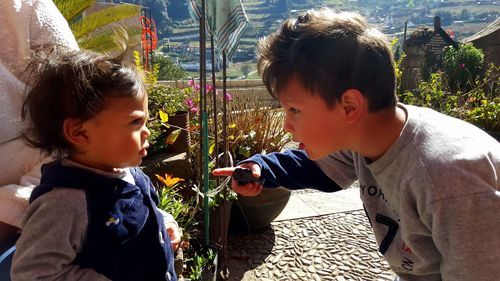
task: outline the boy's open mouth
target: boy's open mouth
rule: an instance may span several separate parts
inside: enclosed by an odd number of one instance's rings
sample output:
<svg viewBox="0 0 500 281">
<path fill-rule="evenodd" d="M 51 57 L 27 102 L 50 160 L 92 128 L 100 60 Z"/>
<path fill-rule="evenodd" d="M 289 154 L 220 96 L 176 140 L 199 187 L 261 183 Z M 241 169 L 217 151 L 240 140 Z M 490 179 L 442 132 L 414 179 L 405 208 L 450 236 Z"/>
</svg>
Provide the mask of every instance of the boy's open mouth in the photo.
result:
<svg viewBox="0 0 500 281">
<path fill-rule="evenodd" d="M 303 143 L 299 143 L 298 149 L 300 150 L 304 150 L 305 146 Z"/>
</svg>

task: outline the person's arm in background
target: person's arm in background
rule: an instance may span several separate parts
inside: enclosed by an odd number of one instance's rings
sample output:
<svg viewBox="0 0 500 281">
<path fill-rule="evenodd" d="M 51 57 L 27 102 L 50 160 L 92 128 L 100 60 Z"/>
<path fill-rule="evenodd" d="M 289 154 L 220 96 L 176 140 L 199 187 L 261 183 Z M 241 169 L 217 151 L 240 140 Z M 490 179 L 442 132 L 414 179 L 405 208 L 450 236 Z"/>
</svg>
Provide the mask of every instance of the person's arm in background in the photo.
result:
<svg viewBox="0 0 500 281">
<path fill-rule="evenodd" d="M 25 84 L 20 81 L 29 82 L 25 73 L 31 51 L 45 45 L 55 44 L 71 48 L 78 49 L 78 45 L 65 19 L 51 0 L 20 1 L 16 0 L 1 0 L 0 5 L 0 13 L 2 17 L 0 24 L 0 38 L 3 42 L 0 51 L 0 64 L 5 71 L 1 71 L 6 75 L 0 75 L 0 102 L 3 106 L 0 121 L 0 170 L 0 244 L 7 240 L 19 230 L 32 188 L 37 185 L 40 177 L 40 167 L 44 157 L 39 150 L 29 147 L 22 138 L 23 131 L 26 127 L 19 119 L 25 91 Z"/>
<path fill-rule="evenodd" d="M 67 22 L 55 5 L 52 0 L 2 0 L 0 3 L 0 13 L 2 17 L 0 24 L 0 39 L 2 39 L 2 48 L 0 48 L 0 62 L 4 64 L 16 77 L 25 83 L 30 84 L 31 81 L 27 81 L 26 68 L 32 51 L 46 45 L 54 45 L 65 46 L 72 49 L 79 49 L 77 42 Z"/>
<path fill-rule="evenodd" d="M 18 231 L 22 226 L 24 215 L 32 189 L 39 184 L 41 173 L 41 165 L 51 160 L 49 157 L 43 157 L 37 149 L 27 147 L 21 140 L 17 139 L 16 140 L 0 145 L 0 152 L 7 151 L 16 151 L 16 153 L 10 153 L 12 158 L 7 159 L 7 163 L 1 163 L 0 167 L 6 166 L 10 163 L 11 167 L 16 166 L 15 172 L 23 172 L 31 167 L 21 178 L 18 184 L 4 184 L 8 173 L 3 174 L 1 178 L 2 185 L 0 188 L 0 237 L 5 239 L 9 236 Z M 18 159 L 24 159 L 25 161 L 19 163 Z M 8 230 L 11 230 L 8 236 Z M 8 170 L 7 168 L 1 171 Z"/>
</svg>

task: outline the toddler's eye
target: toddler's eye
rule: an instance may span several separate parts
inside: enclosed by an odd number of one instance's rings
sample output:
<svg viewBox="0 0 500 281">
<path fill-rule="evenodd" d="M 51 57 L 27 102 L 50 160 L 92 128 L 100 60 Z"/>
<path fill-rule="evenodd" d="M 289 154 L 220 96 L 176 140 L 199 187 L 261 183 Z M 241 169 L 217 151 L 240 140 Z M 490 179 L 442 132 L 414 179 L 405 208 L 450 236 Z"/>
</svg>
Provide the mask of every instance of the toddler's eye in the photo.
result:
<svg viewBox="0 0 500 281">
<path fill-rule="evenodd" d="M 137 118 L 139 119 L 135 119 L 130 123 L 133 125 L 142 125 L 143 121 L 143 119 L 141 118 Z"/>
</svg>

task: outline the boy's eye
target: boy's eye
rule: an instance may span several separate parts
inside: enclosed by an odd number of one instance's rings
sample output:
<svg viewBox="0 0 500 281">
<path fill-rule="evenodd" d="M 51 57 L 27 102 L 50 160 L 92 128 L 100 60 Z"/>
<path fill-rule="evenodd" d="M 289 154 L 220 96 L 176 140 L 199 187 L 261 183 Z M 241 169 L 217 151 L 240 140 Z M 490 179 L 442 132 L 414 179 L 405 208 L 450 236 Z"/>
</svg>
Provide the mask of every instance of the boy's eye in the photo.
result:
<svg viewBox="0 0 500 281">
<path fill-rule="evenodd" d="M 289 110 L 288 111 L 292 114 L 296 114 L 300 112 L 298 109 L 294 108 L 289 108 Z"/>
</svg>

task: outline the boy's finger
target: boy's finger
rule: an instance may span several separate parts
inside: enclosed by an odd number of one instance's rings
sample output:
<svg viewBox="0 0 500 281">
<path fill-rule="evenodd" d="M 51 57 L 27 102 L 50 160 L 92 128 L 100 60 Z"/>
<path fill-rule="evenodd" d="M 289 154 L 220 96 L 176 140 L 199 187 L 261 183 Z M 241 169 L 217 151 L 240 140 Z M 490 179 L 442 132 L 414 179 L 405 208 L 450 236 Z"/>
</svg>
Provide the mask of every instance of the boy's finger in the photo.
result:
<svg viewBox="0 0 500 281">
<path fill-rule="evenodd" d="M 261 169 L 259 165 L 255 164 L 253 165 L 252 165 L 251 169 L 253 176 L 259 178 L 261 175 Z"/>
<path fill-rule="evenodd" d="M 261 191 L 263 186 L 255 182 L 246 184 L 242 186 L 237 184 L 237 182 L 233 181 L 232 188 L 235 192 L 243 196 L 254 196 L 258 195 Z"/>
<path fill-rule="evenodd" d="M 239 165 L 240 166 L 249 169 L 252 171 L 252 175 L 257 178 L 260 177 L 261 173 L 261 169 L 259 165 L 257 163 L 253 162 L 246 162 Z"/>
<path fill-rule="evenodd" d="M 228 167 L 224 168 L 221 168 L 215 169 L 212 171 L 212 175 L 217 176 L 232 176 L 233 173 L 235 169 L 234 167 Z"/>
</svg>

